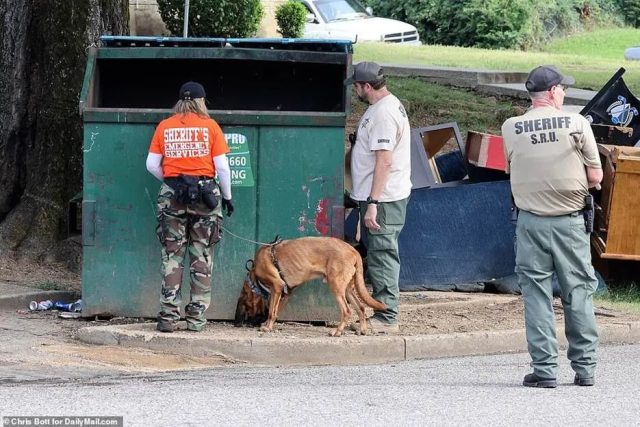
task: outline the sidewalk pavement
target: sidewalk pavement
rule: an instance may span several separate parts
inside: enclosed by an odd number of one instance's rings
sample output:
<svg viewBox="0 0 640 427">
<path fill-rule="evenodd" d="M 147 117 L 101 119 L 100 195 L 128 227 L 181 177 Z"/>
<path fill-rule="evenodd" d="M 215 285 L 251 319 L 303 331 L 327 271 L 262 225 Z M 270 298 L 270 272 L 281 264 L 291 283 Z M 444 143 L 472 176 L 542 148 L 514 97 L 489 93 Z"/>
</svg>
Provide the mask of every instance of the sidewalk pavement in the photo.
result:
<svg viewBox="0 0 640 427">
<path fill-rule="evenodd" d="M 339 338 L 327 336 L 330 328 L 287 322 L 278 324 L 274 333 L 262 333 L 256 328 L 236 328 L 227 322 L 210 322 L 204 332 L 195 333 L 184 330 L 184 326 L 174 333 L 162 333 L 155 330 L 155 321 L 150 320 L 144 323 L 81 327 L 75 336 L 79 341 L 89 344 L 135 348 L 194 357 L 219 356 L 240 363 L 275 366 L 290 365 L 318 365 L 369 364 L 395 362 L 409 360 L 516 352 L 526 352 L 525 332 L 522 328 L 506 330 L 487 330 L 471 332 L 426 335 L 358 336 L 350 332 Z M 64 291 L 44 292 L 36 289 L 0 283 L 0 310 L 26 310 L 29 301 L 65 296 Z M 621 320 L 616 322 L 599 324 L 601 344 L 628 343 L 640 343 L 640 321 Z M 450 292 L 446 305 L 468 304 L 474 298 L 472 294 Z M 558 335 L 561 345 L 566 345 L 563 328 L 558 326 Z M 500 299 L 518 299 L 521 297 L 510 295 L 495 295 Z M 66 300 L 71 301 L 78 296 L 69 291 Z"/>
<path fill-rule="evenodd" d="M 242 328 L 234 332 L 229 330 L 231 326 L 217 323 L 209 324 L 207 331 L 200 333 L 178 331 L 169 334 L 155 331 L 155 322 L 124 325 L 85 327 L 78 331 L 77 338 L 84 343 L 99 345 L 118 345 L 196 357 L 220 355 L 238 362 L 274 366 L 305 365 L 336 365 L 384 363 L 423 359 L 522 352 L 527 352 L 525 333 L 523 329 L 513 330 L 494 330 L 460 333 L 404 336 L 400 335 L 387 335 L 365 336 L 347 335 L 340 337 L 320 336 L 309 338 L 302 338 L 278 333 L 264 334 L 255 329 Z M 640 321 L 599 324 L 600 344 L 627 344 L 640 343 Z M 566 346 L 563 327 L 558 327 L 557 332 L 560 345 Z"/>
</svg>

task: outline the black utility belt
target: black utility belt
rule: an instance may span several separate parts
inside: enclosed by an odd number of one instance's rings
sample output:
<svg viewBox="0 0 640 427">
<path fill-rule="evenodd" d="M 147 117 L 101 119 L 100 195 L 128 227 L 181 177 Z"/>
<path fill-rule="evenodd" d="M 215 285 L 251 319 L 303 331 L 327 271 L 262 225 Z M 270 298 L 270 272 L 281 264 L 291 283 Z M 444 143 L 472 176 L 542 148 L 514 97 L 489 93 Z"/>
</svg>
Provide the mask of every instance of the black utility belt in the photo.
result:
<svg viewBox="0 0 640 427">
<path fill-rule="evenodd" d="M 180 175 L 177 177 L 169 177 L 164 179 L 165 183 L 174 190 L 173 199 L 185 205 L 191 205 L 202 202 L 211 210 L 215 209 L 219 202 L 218 198 L 214 193 L 215 186 L 217 185 L 213 177 L 203 176 Z"/>
<path fill-rule="evenodd" d="M 165 177 L 164 180 L 166 182 L 175 182 L 184 181 L 186 177 L 186 179 L 195 179 L 199 181 L 203 181 L 214 180 L 214 177 L 210 176 L 204 176 L 182 175 L 178 175 L 180 176 L 169 177 Z"/>
</svg>

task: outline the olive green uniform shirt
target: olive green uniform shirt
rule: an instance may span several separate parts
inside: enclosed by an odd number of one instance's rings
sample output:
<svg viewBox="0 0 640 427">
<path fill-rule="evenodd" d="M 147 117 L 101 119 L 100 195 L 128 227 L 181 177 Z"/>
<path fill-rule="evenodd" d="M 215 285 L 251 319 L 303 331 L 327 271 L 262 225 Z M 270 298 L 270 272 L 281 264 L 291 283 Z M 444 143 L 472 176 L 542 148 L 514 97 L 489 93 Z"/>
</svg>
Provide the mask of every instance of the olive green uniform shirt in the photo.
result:
<svg viewBox="0 0 640 427">
<path fill-rule="evenodd" d="M 584 209 L 585 197 L 588 193 L 588 184 L 585 166 L 600 168 L 601 164 L 595 139 L 589 123 L 583 116 L 549 107 L 540 107 L 531 109 L 523 115 L 508 119 L 502 126 L 505 154 L 515 205 L 520 209 L 542 216 L 557 216 L 571 213 Z"/>
</svg>

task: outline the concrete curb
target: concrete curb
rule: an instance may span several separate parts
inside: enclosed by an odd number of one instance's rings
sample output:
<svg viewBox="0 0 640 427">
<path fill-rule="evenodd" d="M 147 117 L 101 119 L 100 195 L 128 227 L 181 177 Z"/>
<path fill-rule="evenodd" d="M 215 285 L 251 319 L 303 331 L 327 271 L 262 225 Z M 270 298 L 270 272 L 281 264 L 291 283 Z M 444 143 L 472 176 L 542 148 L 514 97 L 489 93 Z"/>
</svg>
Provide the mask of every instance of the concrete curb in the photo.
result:
<svg viewBox="0 0 640 427">
<path fill-rule="evenodd" d="M 405 77 L 417 77 L 427 82 L 460 87 L 471 88 L 479 92 L 491 95 L 515 97 L 528 100 L 529 96 L 524 85 L 529 72 L 505 71 L 477 69 L 464 69 L 451 67 L 381 64 L 386 74 L 390 76 Z M 565 98 L 565 104 L 586 105 L 598 92 L 584 89 L 568 88 Z"/>
<path fill-rule="evenodd" d="M 46 300 L 57 301 L 62 301 L 66 303 L 74 302 L 80 298 L 80 293 L 75 291 L 28 291 L 0 297 L 0 310 L 12 310 L 23 309 L 28 310 L 30 301 L 42 301 Z"/>
<path fill-rule="evenodd" d="M 178 331 L 171 334 L 165 334 L 155 331 L 155 323 L 89 327 L 79 329 L 76 337 L 82 342 L 97 345 L 116 345 L 191 356 L 204 356 L 221 355 L 227 358 L 247 363 L 272 366 L 291 365 L 342 365 L 383 363 L 422 359 L 494 354 L 526 351 L 525 330 L 506 330 L 419 336 L 344 336 L 340 338 L 308 338 L 255 336 L 255 330 L 248 331 L 240 337 L 219 336 Z M 640 343 L 640 322 L 605 323 L 599 326 L 600 344 L 627 344 Z M 557 334 L 560 345 L 566 346 L 563 328 L 558 328 Z"/>
<path fill-rule="evenodd" d="M 386 75 L 405 77 L 418 77 L 427 82 L 457 86 L 464 87 L 475 88 L 480 85 L 517 83 L 523 83 L 525 82 L 529 72 L 504 71 L 477 69 L 466 69 L 450 67 L 405 65 L 385 64 L 381 64 Z"/>
</svg>

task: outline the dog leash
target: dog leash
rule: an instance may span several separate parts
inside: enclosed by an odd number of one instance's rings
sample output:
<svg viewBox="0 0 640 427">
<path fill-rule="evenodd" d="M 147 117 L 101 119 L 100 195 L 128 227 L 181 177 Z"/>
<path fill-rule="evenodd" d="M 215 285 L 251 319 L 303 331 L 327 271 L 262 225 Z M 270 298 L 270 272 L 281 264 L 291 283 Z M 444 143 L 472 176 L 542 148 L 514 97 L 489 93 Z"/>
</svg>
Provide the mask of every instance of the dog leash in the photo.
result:
<svg viewBox="0 0 640 427">
<path fill-rule="evenodd" d="M 234 237 L 247 242 L 259 245 L 268 246 L 272 246 L 276 244 L 280 242 L 270 243 L 266 243 L 258 241 L 256 241 L 242 237 L 235 234 L 223 226 L 221 224 L 220 228 L 227 233 Z"/>
</svg>

